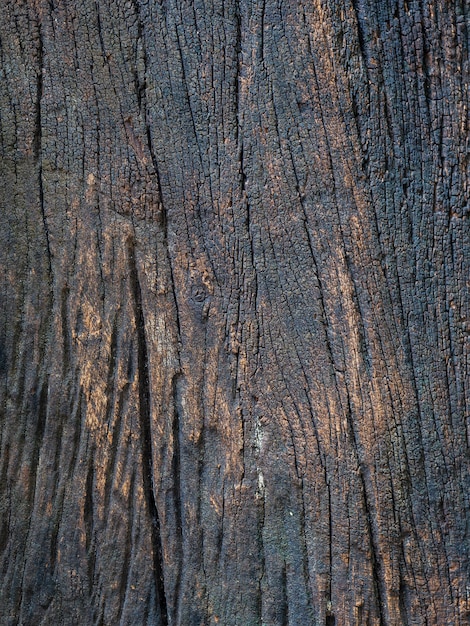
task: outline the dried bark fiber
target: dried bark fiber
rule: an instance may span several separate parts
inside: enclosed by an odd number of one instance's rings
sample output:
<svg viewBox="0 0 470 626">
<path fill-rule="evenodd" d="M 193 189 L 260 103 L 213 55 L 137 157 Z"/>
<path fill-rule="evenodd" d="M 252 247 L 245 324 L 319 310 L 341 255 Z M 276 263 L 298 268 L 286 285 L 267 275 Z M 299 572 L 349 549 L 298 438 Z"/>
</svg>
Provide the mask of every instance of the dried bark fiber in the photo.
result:
<svg viewBox="0 0 470 626">
<path fill-rule="evenodd" d="M 469 4 L 462 0 L 1 0 L 0 43 L 1 235 L 0 263 L 1 299 L 0 623 L 5 625 L 318 626 L 445 626 L 470 625 L 469 524 L 469 287 L 470 265 L 468 171 Z"/>
</svg>

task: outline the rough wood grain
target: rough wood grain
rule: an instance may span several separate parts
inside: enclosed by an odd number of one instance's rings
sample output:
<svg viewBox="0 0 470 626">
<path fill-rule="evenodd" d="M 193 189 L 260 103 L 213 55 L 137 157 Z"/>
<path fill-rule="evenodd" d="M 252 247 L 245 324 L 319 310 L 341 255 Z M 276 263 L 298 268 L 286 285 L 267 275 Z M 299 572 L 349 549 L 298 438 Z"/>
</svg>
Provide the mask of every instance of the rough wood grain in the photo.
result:
<svg viewBox="0 0 470 626">
<path fill-rule="evenodd" d="M 465 1 L 445 0 L 0 0 L 1 287 L 0 362 L 0 622 L 5 625 L 318 626 L 461 626 L 470 624 L 469 199 L 468 187 L 469 7 Z"/>
</svg>

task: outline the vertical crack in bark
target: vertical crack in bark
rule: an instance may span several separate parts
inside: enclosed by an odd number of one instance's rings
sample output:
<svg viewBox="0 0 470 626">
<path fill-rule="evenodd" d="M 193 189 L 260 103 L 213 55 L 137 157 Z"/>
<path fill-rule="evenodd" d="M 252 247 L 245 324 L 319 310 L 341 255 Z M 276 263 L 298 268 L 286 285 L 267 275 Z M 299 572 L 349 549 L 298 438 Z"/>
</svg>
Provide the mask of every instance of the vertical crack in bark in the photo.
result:
<svg viewBox="0 0 470 626">
<path fill-rule="evenodd" d="M 356 15 L 357 29 L 358 40 L 359 50 L 362 56 L 364 63 L 364 67 L 367 72 L 368 58 L 368 54 L 366 42 L 366 35 L 364 25 L 364 19 L 363 17 L 365 10 L 363 6 L 363 0 L 352 0 L 353 9 Z"/>
<path fill-rule="evenodd" d="M 93 500 L 94 476 L 94 451 L 92 447 L 88 463 L 85 487 L 85 493 L 84 508 L 83 512 L 84 516 L 85 538 L 86 550 L 89 551 L 91 546 L 94 526 L 93 511 L 94 507 Z"/>
<path fill-rule="evenodd" d="M 242 23 L 240 2 L 238 1 L 235 6 L 236 26 L 235 55 L 236 53 L 236 66 L 234 82 L 235 119 L 235 141 L 238 143 L 241 128 L 240 125 L 240 83 L 242 60 Z"/>
<path fill-rule="evenodd" d="M 6 442 L 5 447 L 1 447 L 3 464 L 0 473 L 0 485 L 2 489 L 2 497 L 8 506 L 7 510 L 8 514 L 3 514 L 0 518 L 0 557 L 3 557 L 4 550 L 6 549 L 10 535 L 12 510 L 11 512 L 11 486 L 5 487 L 7 484 L 8 468 L 10 464 L 10 444 Z M 2 443 L 0 435 L 0 444 Z"/>
<path fill-rule="evenodd" d="M 261 10 L 260 29 L 259 52 L 260 59 L 261 65 L 264 65 L 265 57 L 265 45 L 264 36 L 265 22 L 266 4 L 265 0 L 263 0 L 262 3 Z"/>
<path fill-rule="evenodd" d="M 174 623 L 177 624 L 180 602 L 180 592 L 182 569 L 183 564 L 182 559 L 182 512 L 181 489 L 181 459 L 180 438 L 182 413 L 181 396 L 181 373 L 176 373 L 173 378 L 172 383 L 173 413 L 172 433 L 173 439 L 173 448 L 172 473 L 174 484 L 173 491 L 176 531 L 178 534 L 176 544 L 178 552 L 177 558 L 178 562 L 178 569 L 175 582 L 174 600 Z"/>
<path fill-rule="evenodd" d="M 85 532 L 85 544 L 88 563 L 88 577 L 89 591 L 93 594 L 95 590 L 94 582 L 95 578 L 96 560 L 96 552 L 93 538 L 95 525 L 94 512 L 94 461 L 95 451 L 93 446 L 89 456 L 85 487 L 85 495 L 83 512 Z"/>
<path fill-rule="evenodd" d="M 146 105 L 147 73 L 147 54 L 144 41 L 144 28 L 139 0 L 132 0 L 137 26 L 136 53 L 136 66 L 134 69 L 134 78 L 135 88 L 139 109 L 146 115 Z M 139 76 L 138 61 L 137 57 L 139 53 L 139 41 L 142 48 L 142 56 L 141 58 L 143 62 L 143 77 Z"/>
<path fill-rule="evenodd" d="M 285 561 L 284 561 L 281 573 L 281 586 L 280 584 L 282 594 L 280 600 L 280 619 L 282 626 L 289 626 L 289 603 L 287 585 L 287 565 Z"/>
<path fill-rule="evenodd" d="M 147 51 L 145 43 L 144 23 L 142 17 L 141 8 L 138 0 L 132 0 L 137 22 L 138 35 L 137 36 L 142 46 L 142 59 L 144 67 L 142 80 L 139 76 L 136 68 L 135 75 L 135 86 L 138 105 L 145 124 L 145 136 L 149 152 L 153 167 L 153 173 L 155 177 L 159 199 L 159 208 L 158 215 L 161 227 L 163 232 L 164 244 L 166 248 L 170 275 L 171 286 L 175 307 L 178 336 L 179 341 L 181 337 L 180 318 L 173 274 L 173 267 L 170 256 L 168 246 L 168 217 L 166 207 L 163 201 L 163 193 L 158 162 L 153 140 L 147 100 L 147 76 L 148 60 Z"/>
<path fill-rule="evenodd" d="M 141 289 L 135 257 L 135 246 L 133 241 L 128 241 L 128 254 L 131 286 L 134 300 L 135 318 L 138 347 L 139 401 L 139 411 L 141 438 L 143 485 L 146 502 L 151 522 L 151 536 L 154 566 L 156 600 L 157 610 L 160 614 L 161 626 L 168 626 L 168 613 L 164 582 L 163 561 L 163 553 L 160 530 L 160 521 L 154 491 L 154 472 L 152 450 L 152 439 L 148 353 L 145 329 L 145 320 L 143 310 Z"/>
<path fill-rule="evenodd" d="M 130 383 L 127 382 L 116 400 L 116 387 L 115 382 L 117 363 L 118 343 L 118 323 L 116 314 L 114 321 L 111 335 L 110 350 L 110 358 L 106 391 L 107 404 L 106 409 L 106 421 L 109 426 L 112 422 L 112 416 L 115 415 L 115 421 L 112 430 L 112 443 L 109 458 L 107 463 L 106 478 L 104 490 L 104 507 L 107 511 L 110 506 L 113 489 L 113 484 L 116 471 L 116 466 L 118 462 L 118 452 L 123 424 L 123 405 L 124 399 L 128 392 Z"/>
<path fill-rule="evenodd" d="M 259 621 L 260 625 L 263 620 L 263 583 L 266 572 L 266 559 L 263 532 L 266 522 L 266 513 L 265 490 L 263 486 L 263 491 L 260 495 L 260 510 L 258 528 L 258 542 L 260 550 L 260 571 L 258 583 L 258 591 Z"/>
<path fill-rule="evenodd" d="M 43 180 L 42 153 L 42 108 L 43 86 L 43 70 L 44 60 L 43 62 L 44 50 L 43 41 L 40 27 L 38 27 L 39 36 L 38 55 L 38 69 L 36 83 L 36 122 L 34 142 L 33 147 L 33 151 L 37 167 L 39 202 L 43 225 L 45 234 L 48 259 L 49 279 L 52 280 L 52 260 L 48 227 L 45 212 L 45 206 Z"/>
<path fill-rule="evenodd" d="M 36 427 L 33 440 L 34 443 L 31 457 L 30 472 L 30 479 L 26 499 L 31 513 L 29 517 L 28 526 L 24 542 L 25 549 L 20 588 L 22 592 L 18 595 L 17 602 L 17 612 L 19 616 L 23 616 L 23 609 L 29 594 L 27 577 L 28 553 L 28 547 L 31 541 L 31 535 L 34 530 L 34 505 L 36 493 L 42 447 L 45 433 L 48 409 L 49 391 L 49 379 L 47 376 L 35 401 L 36 423 Z"/>
<path fill-rule="evenodd" d="M 371 510 L 366 482 L 362 467 L 359 473 L 362 486 L 363 498 L 367 528 L 370 541 L 372 567 L 373 579 L 379 613 L 379 622 L 380 626 L 386 626 L 387 622 L 385 618 L 386 600 L 386 595 L 379 556 L 380 551 L 377 538 L 373 528 L 373 514 Z"/>
<path fill-rule="evenodd" d="M 31 475 L 32 477 L 28 494 L 28 501 L 33 507 L 35 498 L 37 480 L 41 449 L 45 432 L 48 408 L 49 384 L 49 380 L 47 376 L 45 381 L 42 385 L 37 400 L 37 414 L 36 429 L 34 437 L 34 444 L 31 462 Z"/>
<path fill-rule="evenodd" d="M 51 531 L 51 536 L 49 556 L 50 564 L 50 571 L 54 573 L 58 557 L 59 534 L 64 512 L 65 490 L 63 487 L 57 499 L 57 504 L 52 526 Z"/>
<path fill-rule="evenodd" d="M 331 488 L 329 482 L 327 482 L 328 500 L 329 529 L 329 569 L 328 592 L 328 596 L 327 600 L 328 606 L 328 613 L 331 609 L 332 599 L 332 591 L 333 569 L 333 534 L 332 511 L 332 507 Z M 326 467 L 325 469 L 325 475 L 326 473 Z"/>
<path fill-rule="evenodd" d="M 373 583 L 379 615 L 379 626 L 386 626 L 387 622 L 385 618 L 387 607 L 385 584 L 382 573 L 382 569 L 380 559 L 380 553 L 379 540 L 373 524 L 374 514 L 370 502 L 369 490 L 364 472 L 364 465 L 361 458 L 360 446 L 358 440 L 358 435 L 354 424 L 353 413 L 349 392 L 347 392 L 347 419 L 348 427 L 356 461 L 358 467 L 364 508 L 364 513 L 370 545 Z"/>
<path fill-rule="evenodd" d="M 129 514 L 128 521 L 128 525 L 124 549 L 123 560 L 122 573 L 119 592 L 119 603 L 118 622 L 120 625 L 123 621 L 123 615 L 127 592 L 131 569 L 132 547 L 132 527 L 134 523 L 134 510 L 135 488 L 135 471 L 133 471 L 130 480 L 130 484 L 128 498 L 128 510 Z"/>
<path fill-rule="evenodd" d="M 378 606 L 380 626 L 385 626 L 386 622 L 385 616 L 387 608 L 386 595 L 380 560 L 380 551 L 378 538 L 373 526 L 373 512 L 370 505 L 369 492 L 366 485 L 357 436 L 352 415 L 352 409 L 348 392 L 348 423 L 355 456 L 359 467 L 366 521 L 370 541 L 372 568 L 375 592 Z M 327 600 L 326 626 L 334 626 L 336 621 L 332 607 L 332 583 L 333 577 L 332 548 L 333 542 L 331 496 L 330 486 L 327 481 L 329 504 L 329 596 Z M 319 274 L 309 230 L 306 225 L 310 250 L 315 268 L 318 282 L 323 322 L 325 329 L 325 340 L 330 357 L 332 367 L 336 370 L 328 326 L 328 318 L 321 279 Z M 358 315 L 359 322 L 358 327 L 361 339 L 360 344 L 365 366 L 370 374 L 370 366 L 365 345 L 365 332 L 362 323 L 362 316 Z M 352 272 L 349 263 L 347 264 L 349 273 L 354 289 L 354 302 L 359 312 L 358 298 Z M 333 163 L 330 168 L 333 169 Z"/>
</svg>

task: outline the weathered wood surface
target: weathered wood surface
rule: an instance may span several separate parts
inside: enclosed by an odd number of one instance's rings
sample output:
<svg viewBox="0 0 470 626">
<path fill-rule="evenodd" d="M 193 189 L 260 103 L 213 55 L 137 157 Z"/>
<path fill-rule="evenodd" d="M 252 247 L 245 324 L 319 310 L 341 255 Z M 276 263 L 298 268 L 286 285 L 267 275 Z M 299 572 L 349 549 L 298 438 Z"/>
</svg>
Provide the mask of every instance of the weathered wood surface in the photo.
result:
<svg viewBox="0 0 470 626">
<path fill-rule="evenodd" d="M 388 626 L 470 625 L 469 524 L 469 287 L 470 265 L 468 171 L 469 4 L 464 0 L 210 0 L 0 0 L 1 232 L 0 260 L 1 304 L 0 624 L 53 625 Z"/>
</svg>

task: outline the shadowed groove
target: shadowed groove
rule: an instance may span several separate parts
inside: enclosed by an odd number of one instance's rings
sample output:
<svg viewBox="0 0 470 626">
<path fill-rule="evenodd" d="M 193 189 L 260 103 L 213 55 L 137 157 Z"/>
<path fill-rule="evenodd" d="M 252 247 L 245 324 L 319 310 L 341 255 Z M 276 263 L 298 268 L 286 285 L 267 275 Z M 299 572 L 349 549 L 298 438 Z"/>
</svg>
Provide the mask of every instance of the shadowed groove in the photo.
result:
<svg viewBox="0 0 470 626">
<path fill-rule="evenodd" d="M 134 299 L 134 307 L 138 349 L 139 401 L 139 411 L 142 460 L 143 485 L 151 524 L 152 546 L 153 553 L 155 585 L 157 612 L 159 612 L 162 626 L 168 626 L 168 614 L 164 583 L 163 560 L 163 553 L 161 537 L 160 521 L 154 493 L 154 472 L 152 452 L 151 414 L 150 399 L 150 390 L 148 360 L 148 353 L 145 329 L 145 320 L 143 310 L 141 289 L 135 257 L 136 253 L 134 241 L 128 240 L 128 257 L 131 286 Z"/>
</svg>

